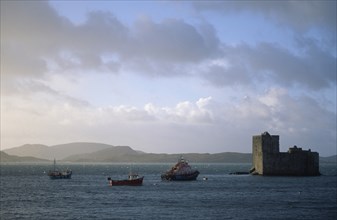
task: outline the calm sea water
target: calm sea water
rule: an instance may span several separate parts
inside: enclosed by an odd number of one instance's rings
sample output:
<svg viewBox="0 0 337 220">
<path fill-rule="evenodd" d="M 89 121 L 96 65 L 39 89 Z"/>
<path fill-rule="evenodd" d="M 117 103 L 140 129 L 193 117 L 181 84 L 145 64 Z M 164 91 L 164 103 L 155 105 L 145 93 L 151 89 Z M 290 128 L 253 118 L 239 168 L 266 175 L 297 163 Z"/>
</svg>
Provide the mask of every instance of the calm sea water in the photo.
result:
<svg viewBox="0 0 337 220">
<path fill-rule="evenodd" d="M 323 164 L 320 168 L 322 176 L 316 177 L 270 177 L 243 175 L 229 175 L 230 172 L 239 171 L 248 171 L 252 164 L 190 164 L 198 169 L 201 173 L 197 181 L 187 182 L 161 182 L 160 174 L 170 168 L 172 164 L 133 164 L 132 169 L 145 176 L 144 185 L 136 187 L 124 186 L 112 187 L 108 186 L 107 177 L 120 178 L 125 178 L 130 168 L 128 164 L 60 164 L 59 167 L 73 169 L 73 179 L 50 180 L 45 173 L 53 167 L 48 164 L 41 165 L 27 164 L 1 164 L 1 170 L 0 219 L 142 219 L 269 219 L 336 219 L 337 213 L 336 189 L 337 185 L 337 171 L 336 164 Z M 208 177 L 207 181 L 202 180 L 203 177 Z"/>
</svg>

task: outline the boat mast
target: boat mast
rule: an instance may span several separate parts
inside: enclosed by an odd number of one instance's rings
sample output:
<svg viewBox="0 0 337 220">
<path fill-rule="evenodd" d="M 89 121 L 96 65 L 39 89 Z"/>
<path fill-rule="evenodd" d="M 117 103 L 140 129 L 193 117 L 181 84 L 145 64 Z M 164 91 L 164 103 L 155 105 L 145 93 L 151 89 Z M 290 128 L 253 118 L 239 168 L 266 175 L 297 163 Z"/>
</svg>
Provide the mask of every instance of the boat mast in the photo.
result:
<svg viewBox="0 0 337 220">
<path fill-rule="evenodd" d="M 56 171 L 56 161 L 54 157 L 54 171 Z"/>
<path fill-rule="evenodd" d="M 130 163 L 129 170 L 129 175 L 134 175 L 133 170 L 132 163 Z"/>
</svg>

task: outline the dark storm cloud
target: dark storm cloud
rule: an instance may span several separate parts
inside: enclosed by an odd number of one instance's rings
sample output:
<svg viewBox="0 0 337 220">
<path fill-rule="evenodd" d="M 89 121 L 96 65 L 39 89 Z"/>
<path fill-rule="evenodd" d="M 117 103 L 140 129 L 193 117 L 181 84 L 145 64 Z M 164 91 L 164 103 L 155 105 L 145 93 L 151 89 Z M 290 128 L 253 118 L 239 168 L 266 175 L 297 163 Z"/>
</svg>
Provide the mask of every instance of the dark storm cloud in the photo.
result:
<svg viewBox="0 0 337 220">
<path fill-rule="evenodd" d="M 245 85 L 249 82 L 262 82 L 266 83 L 270 82 L 278 84 L 285 87 L 297 85 L 316 90 L 336 85 L 336 1 L 218 1 L 214 2 L 198 1 L 193 3 L 195 9 L 200 12 L 216 12 L 224 17 L 230 13 L 251 13 L 265 17 L 269 21 L 271 21 L 279 27 L 290 28 L 293 32 L 295 44 L 292 51 L 281 45 L 276 43 L 258 43 L 255 47 L 242 43 L 235 46 L 224 45 L 223 49 L 225 54 L 224 58 L 228 60 L 231 65 L 226 68 L 221 67 L 211 68 L 201 74 L 208 80 L 218 86 L 227 86 L 232 83 Z M 318 39 L 314 39 L 307 36 L 307 32 L 319 30 Z"/>
<path fill-rule="evenodd" d="M 115 71 L 122 64 L 128 69 L 141 66 L 151 66 L 152 71 L 160 73 L 162 69 L 159 65 L 166 65 L 170 70 L 176 63 L 197 62 L 216 52 L 219 43 L 211 26 L 203 25 L 199 30 L 181 20 L 171 19 L 164 20 L 160 23 L 156 23 L 149 19 L 141 19 L 135 22 L 134 30 L 131 30 L 119 21 L 114 15 L 109 12 L 96 11 L 88 13 L 86 22 L 80 25 L 75 25 L 65 18 L 58 15 L 46 2 L 32 1 L 28 3 L 16 1 L 12 2 L 1 2 L 1 26 L 2 46 L 4 73 L 14 75 L 25 75 L 40 77 L 47 71 L 47 61 L 60 69 L 78 68 L 95 69 L 104 66 Z M 117 59 L 112 63 L 103 62 L 102 56 L 113 56 Z M 30 61 L 34 65 L 29 65 Z"/>
<path fill-rule="evenodd" d="M 249 0 L 245 1 L 197 1 L 193 2 L 194 7 L 199 11 L 214 11 L 222 14 L 226 13 L 247 11 L 254 12 L 273 20 L 279 24 L 285 25 L 287 27 L 291 27 L 299 31 L 303 31 L 313 26 L 318 26 L 330 29 L 330 30 L 335 31 L 336 27 L 336 1 L 322 0 L 324 1 L 287 1 L 289 0 L 281 1 L 252 1 Z"/>
<path fill-rule="evenodd" d="M 73 26 L 69 33 L 65 37 L 71 41 L 76 40 L 73 42 L 69 42 L 69 47 L 74 51 L 79 52 L 90 53 L 99 57 L 101 54 L 106 53 L 115 52 L 120 53 L 128 44 L 128 40 L 129 36 L 128 30 L 114 15 L 109 12 L 95 11 L 88 14 L 87 20 L 84 24 L 77 26 Z"/>
<path fill-rule="evenodd" d="M 54 9 L 49 6 L 47 2 L 39 1 L 31 1 L 27 2 L 17 1 L 6 1 L 1 3 L 1 49 L 3 56 L 4 73 L 6 74 L 35 76 L 39 77 L 47 71 L 45 59 L 54 61 L 58 64 L 60 68 L 64 67 L 69 68 L 71 63 L 62 56 L 62 53 L 67 52 L 74 58 L 78 59 L 80 64 L 84 67 L 88 67 L 95 68 L 102 63 L 100 56 L 106 52 L 121 51 L 120 46 L 127 44 L 127 38 L 126 29 L 112 14 L 103 12 L 95 12 L 89 13 L 87 22 L 83 25 L 79 26 L 75 26 L 65 18 L 59 16 Z"/>
<path fill-rule="evenodd" d="M 9 80 L 17 76 L 24 76 L 36 78 L 44 77 L 48 71 L 56 69 L 58 73 L 73 69 L 85 71 L 90 70 L 118 73 L 121 69 L 143 74 L 158 76 L 176 76 L 188 74 L 203 78 L 217 86 L 245 85 L 256 82 L 271 82 L 285 86 L 299 85 L 312 89 L 320 89 L 336 85 L 336 57 L 327 50 L 321 48 L 320 43 L 300 35 L 297 39 L 298 44 L 296 50 L 301 52 L 297 55 L 278 44 L 268 43 L 260 43 L 255 46 L 250 46 L 244 43 L 233 46 L 228 45 L 218 39 L 216 30 L 212 25 L 205 23 L 198 26 L 192 25 L 183 20 L 169 18 L 157 23 L 146 17 L 139 18 L 130 28 L 123 24 L 110 12 L 97 11 L 88 13 L 86 22 L 80 25 L 75 25 L 65 18 L 58 15 L 56 11 L 49 6 L 47 2 L 33 1 L 28 3 L 19 1 L 6 1 L 1 3 L 1 70 L 4 80 Z M 249 2 L 199 2 L 193 3 L 198 10 L 211 10 L 225 12 L 232 10 L 250 10 L 261 13 L 267 16 L 274 16 L 280 21 L 292 25 L 289 19 L 292 18 L 296 26 L 307 27 L 323 23 L 330 28 L 335 22 L 335 14 L 331 8 L 335 3 L 325 2 L 321 4 L 314 2 L 275 2 L 257 1 Z M 199 69 L 198 64 L 217 59 L 227 59 L 228 67 L 212 65 L 205 69 Z M 103 56 L 113 59 L 105 62 Z"/>
<path fill-rule="evenodd" d="M 314 44 L 307 45 L 304 49 L 303 55 L 296 56 L 289 51 L 274 44 L 269 44 L 265 43 L 259 45 L 255 48 L 242 47 L 238 51 L 248 56 L 247 60 L 249 61 L 250 71 L 257 73 L 258 78 L 265 77 L 272 79 L 276 83 L 278 83 L 284 86 L 298 84 L 313 89 L 320 89 L 328 87 L 332 84 L 336 85 L 336 59 L 330 54 L 325 51 L 323 51 Z"/>
<path fill-rule="evenodd" d="M 218 49 L 217 41 L 208 41 L 209 37 L 205 37 L 193 26 L 188 24 L 181 20 L 173 19 L 167 19 L 160 23 L 155 23 L 148 19 L 143 19 L 136 23 L 135 40 L 135 44 L 136 52 L 138 56 L 144 56 L 154 60 L 162 60 L 172 62 L 196 62 L 204 59 L 208 57 Z M 210 36 L 214 39 L 216 40 L 215 36 Z M 209 32 L 205 34 L 211 34 Z"/>
<path fill-rule="evenodd" d="M 303 86 L 307 88 L 316 90 L 330 87 L 332 85 L 336 85 L 336 58 L 328 52 L 321 49 L 315 43 L 311 42 L 303 45 L 302 54 L 297 55 L 279 45 L 270 43 L 261 43 L 256 46 L 251 46 L 244 44 L 224 48 L 225 54 L 224 59 L 228 60 L 229 66 L 227 67 L 216 66 L 210 67 L 207 71 L 203 73 L 204 78 L 219 86 L 226 86 L 235 84 L 244 85 L 254 82 L 258 83 L 261 82 L 265 83 L 270 82 L 287 87 L 298 85 Z"/>
<path fill-rule="evenodd" d="M 189 73 L 191 69 L 191 65 L 195 65 L 202 61 L 211 57 L 215 57 L 219 54 L 221 54 L 220 43 L 212 26 L 207 24 L 202 24 L 196 28 L 182 20 L 174 19 L 166 19 L 159 23 L 157 23 L 147 18 L 141 18 L 135 22 L 131 37 L 131 41 L 125 51 L 122 51 L 123 63 L 125 68 L 138 73 L 147 75 L 168 77 L 173 76 L 185 75 Z"/>
<path fill-rule="evenodd" d="M 53 47 L 53 40 L 48 36 L 57 36 L 57 31 L 62 24 L 63 20 L 58 17 L 55 11 L 48 7 L 48 5 L 44 2 L 37 4 L 33 2 L 5 1 L 1 1 L 1 60 L 2 74 L 7 77 L 10 75 L 17 75 L 21 77 L 28 76 L 35 76 L 40 77 L 46 70 L 46 63 L 41 59 L 41 55 L 44 54 Z M 44 20 L 40 18 L 44 16 Z"/>
</svg>

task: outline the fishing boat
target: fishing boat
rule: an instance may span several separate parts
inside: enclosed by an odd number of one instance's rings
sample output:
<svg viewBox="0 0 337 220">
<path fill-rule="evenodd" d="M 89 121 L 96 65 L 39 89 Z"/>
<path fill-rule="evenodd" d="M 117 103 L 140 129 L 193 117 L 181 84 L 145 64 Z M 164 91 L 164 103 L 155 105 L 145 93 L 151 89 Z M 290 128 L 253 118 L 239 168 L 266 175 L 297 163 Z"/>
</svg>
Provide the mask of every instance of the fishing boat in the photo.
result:
<svg viewBox="0 0 337 220">
<path fill-rule="evenodd" d="M 49 171 L 48 174 L 48 175 L 50 178 L 51 179 L 70 179 L 72 174 L 72 170 L 67 169 L 63 171 L 60 171 L 56 169 L 56 161 L 54 158 L 54 169 Z"/>
<path fill-rule="evenodd" d="M 141 176 L 141 178 L 138 174 L 134 173 L 129 173 L 128 178 L 129 179 L 119 180 L 115 180 L 110 177 L 108 177 L 109 185 L 112 186 L 138 186 L 142 185 L 144 177 L 145 176 Z"/>
<path fill-rule="evenodd" d="M 186 160 L 182 157 L 181 157 L 179 161 L 169 170 L 160 176 L 162 180 L 173 181 L 183 181 L 196 180 L 199 174 L 199 171 L 195 169 L 192 169 L 191 167 Z"/>
</svg>

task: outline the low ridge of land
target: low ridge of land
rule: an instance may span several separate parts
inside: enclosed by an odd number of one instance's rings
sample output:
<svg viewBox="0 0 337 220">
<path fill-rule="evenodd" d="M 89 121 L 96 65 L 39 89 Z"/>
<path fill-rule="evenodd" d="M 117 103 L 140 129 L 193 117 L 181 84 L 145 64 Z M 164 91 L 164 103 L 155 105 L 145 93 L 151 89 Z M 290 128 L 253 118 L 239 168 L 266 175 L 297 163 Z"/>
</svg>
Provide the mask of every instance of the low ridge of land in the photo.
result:
<svg viewBox="0 0 337 220">
<path fill-rule="evenodd" d="M 12 155 L 10 155 L 2 151 L 0 151 L 0 161 L 1 163 L 14 162 L 25 162 L 29 163 L 34 162 L 46 162 L 50 160 L 43 159 L 27 156 L 23 157 Z"/>
<path fill-rule="evenodd" d="M 54 159 L 69 162 L 119 162 L 148 163 L 167 163 L 176 162 L 179 157 L 183 156 L 192 163 L 252 163 L 252 153 L 247 153 L 227 152 L 211 154 L 207 153 L 194 153 L 172 154 L 163 154 L 146 153 L 139 151 L 137 151 L 128 146 L 116 146 L 98 143 L 77 142 L 75 143 L 71 143 L 59 145 L 49 146 L 38 144 L 28 144 L 18 147 L 1 151 L 1 162 L 42 162 L 49 161 Z M 337 159 L 337 155 L 327 157 L 320 157 L 320 163 L 336 163 Z"/>
</svg>

